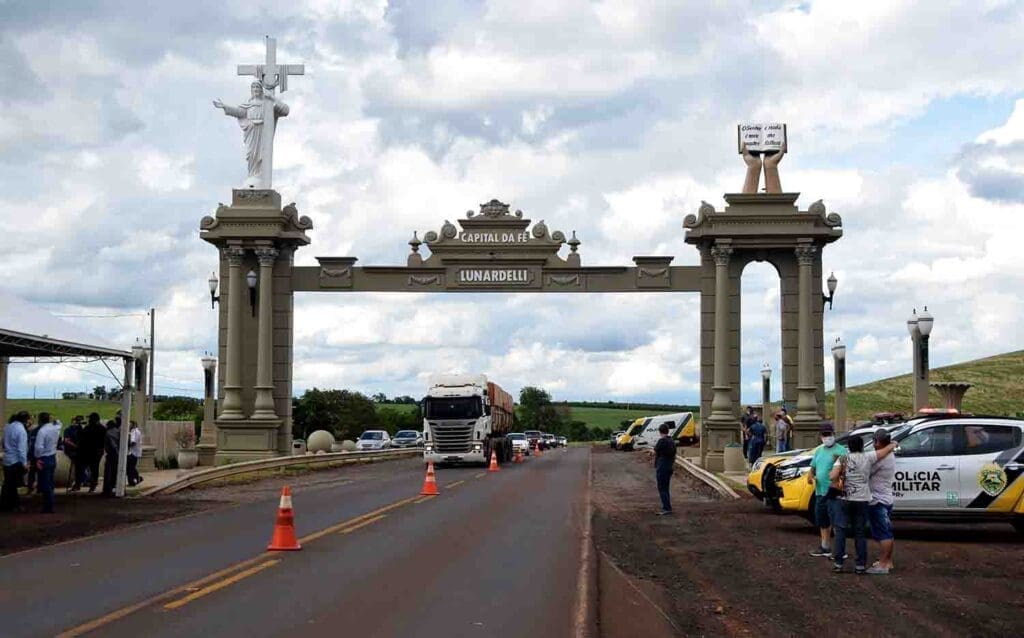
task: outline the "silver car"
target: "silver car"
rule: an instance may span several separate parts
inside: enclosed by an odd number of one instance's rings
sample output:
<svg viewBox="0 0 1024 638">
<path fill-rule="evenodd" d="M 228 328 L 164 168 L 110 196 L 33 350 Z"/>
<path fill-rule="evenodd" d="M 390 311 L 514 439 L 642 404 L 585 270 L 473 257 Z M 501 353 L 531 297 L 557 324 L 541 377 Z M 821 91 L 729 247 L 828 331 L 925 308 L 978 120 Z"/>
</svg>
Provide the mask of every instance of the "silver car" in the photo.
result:
<svg viewBox="0 0 1024 638">
<path fill-rule="evenodd" d="M 390 442 L 393 448 L 402 448 L 421 447 L 425 444 L 422 432 L 411 430 L 403 430 L 397 432 Z"/>
</svg>

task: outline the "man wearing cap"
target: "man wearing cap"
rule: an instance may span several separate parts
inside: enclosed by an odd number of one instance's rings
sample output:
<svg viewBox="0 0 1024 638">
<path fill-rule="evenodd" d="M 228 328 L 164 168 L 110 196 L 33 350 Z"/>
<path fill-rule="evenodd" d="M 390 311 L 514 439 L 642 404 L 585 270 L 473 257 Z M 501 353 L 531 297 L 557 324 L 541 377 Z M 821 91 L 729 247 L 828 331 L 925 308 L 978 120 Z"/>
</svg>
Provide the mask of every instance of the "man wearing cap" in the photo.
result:
<svg viewBox="0 0 1024 638">
<path fill-rule="evenodd" d="M 834 428 L 831 423 L 824 423 L 820 429 L 821 445 L 815 450 L 807 477 L 807 482 L 815 485 L 815 522 L 819 529 L 820 542 L 817 548 L 811 552 L 811 556 L 831 557 L 830 541 L 833 523 L 842 520 L 841 513 L 840 491 L 830 478 L 830 473 L 837 459 L 848 453 L 847 447 L 835 442 Z"/>
<path fill-rule="evenodd" d="M 896 459 L 894 455 L 889 455 L 876 461 L 871 467 L 869 481 L 870 494 L 871 498 L 868 510 L 868 518 L 872 536 L 880 545 L 880 558 L 867 570 L 867 574 L 880 575 L 888 575 L 893 568 L 892 558 L 894 549 L 894 532 L 891 517 L 894 500 L 893 489 L 892 489 L 896 467 Z M 873 434 L 875 450 L 883 449 L 891 443 L 890 432 L 884 428 L 879 428 Z"/>
</svg>

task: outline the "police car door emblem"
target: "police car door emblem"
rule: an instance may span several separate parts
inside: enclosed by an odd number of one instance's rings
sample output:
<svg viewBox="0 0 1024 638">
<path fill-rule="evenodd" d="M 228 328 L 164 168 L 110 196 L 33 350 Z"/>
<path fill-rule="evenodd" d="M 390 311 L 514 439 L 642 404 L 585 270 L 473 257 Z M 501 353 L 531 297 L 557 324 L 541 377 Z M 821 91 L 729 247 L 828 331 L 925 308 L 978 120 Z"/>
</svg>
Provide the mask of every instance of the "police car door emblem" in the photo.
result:
<svg viewBox="0 0 1024 638">
<path fill-rule="evenodd" d="M 990 496 L 995 496 L 1001 493 L 1005 488 L 1007 484 L 1007 477 L 1005 472 L 1002 467 L 995 463 L 987 463 L 981 467 L 978 473 L 978 479 L 979 485 L 984 492 Z"/>
</svg>

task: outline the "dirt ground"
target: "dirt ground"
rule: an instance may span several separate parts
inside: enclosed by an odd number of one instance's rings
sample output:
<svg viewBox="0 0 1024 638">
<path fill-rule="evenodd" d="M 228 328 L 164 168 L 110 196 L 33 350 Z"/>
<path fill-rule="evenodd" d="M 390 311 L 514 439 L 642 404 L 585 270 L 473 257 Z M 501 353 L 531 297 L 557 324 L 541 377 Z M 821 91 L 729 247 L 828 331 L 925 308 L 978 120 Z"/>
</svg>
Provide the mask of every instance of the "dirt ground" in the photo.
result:
<svg viewBox="0 0 1024 638">
<path fill-rule="evenodd" d="M 0 555 L 98 534 L 118 528 L 183 516 L 214 508 L 261 499 L 278 494 L 284 485 L 301 485 L 307 488 L 322 488 L 350 481 L 355 477 L 369 479 L 394 471 L 395 464 L 415 462 L 405 459 L 311 471 L 300 474 L 289 472 L 252 482 L 190 488 L 172 495 L 149 497 L 135 496 L 122 499 L 100 497 L 100 493 L 66 493 L 64 489 L 56 490 L 56 514 L 40 514 L 41 502 L 39 495 L 22 496 L 22 512 L 0 512 Z"/>
<path fill-rule="evenodd" d="M 659 517 L 652 459 L 646 454 L 618 452 L 595 446 L 593 458 L 594 537 L 601 563 L 598 580 L 601 635 L 611 637 L 643 635 L 756 635 L 769 636 L 854 634 L 911 636 L 1016 635 L 1024 634 L 1024 537 L 1007 524 L 959 525 L 897 521 L 896 571 L 890 576 L 859 576 L 852 574 L 852 560 L 847 562 L 849 573 L 833 574 L 828 559 L 810 557 L 818 532 L 801 517 L 772 514 L 750 497 L 728 502 L 679 467 L 672 481 L 673 517 Z M 877 545 L 869 541 L 869 561 L 877 557 Z"/>
</svg>

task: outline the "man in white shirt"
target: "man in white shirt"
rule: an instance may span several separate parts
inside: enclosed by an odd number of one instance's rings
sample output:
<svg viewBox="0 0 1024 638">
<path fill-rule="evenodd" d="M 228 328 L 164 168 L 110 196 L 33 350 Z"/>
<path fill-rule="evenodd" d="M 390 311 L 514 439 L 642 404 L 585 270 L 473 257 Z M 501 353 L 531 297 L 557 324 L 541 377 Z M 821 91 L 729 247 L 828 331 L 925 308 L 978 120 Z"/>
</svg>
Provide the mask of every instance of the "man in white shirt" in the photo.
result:
<svg viewBox="0 0 1024 638">
<path fill-rule="evenodd" d="M 36 466 L 39 473 L 38 484 L 39 490 L 43 498 L 43 513 L 54 513 L 55 489 L 55 480 L 57 445 L 60 439 L 62 425 L 59 420 L 53 421 L 49 413 L 43 412 L 39 414 L 40 425 L 36 435 L 34 447 L 34 454 Z"/>
<path fill-rule="evenodd" d="M 893 568 L 892 558 L 894 549 L 894 533 L 891 517 L 894 499 L 892 486 L 896 469 L 896 457 L 891 455 L 880 459 L 873 464 L 870 471 L 869 483 L 871 498 L 868 509 L 868 518 L 872 536 L 880 545 L 880 558 L 867 570 L 867 574 L 880 575 L 888 575 Z M 885 448 L 892 441 L 889 432 L 882 427 L 875 431 L 873 436 L 875 449 Z"/>
<path fill-rule="evenodd" d="M 127 478 L 129 485 L 135 486 L 144 480 L 139 473 L 137 467 L 142 451 L 142 434 L 136 421 L 131 421 L 129 435 L 129 445 L 127 461 Z"/>
</svg>

